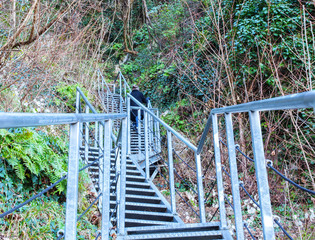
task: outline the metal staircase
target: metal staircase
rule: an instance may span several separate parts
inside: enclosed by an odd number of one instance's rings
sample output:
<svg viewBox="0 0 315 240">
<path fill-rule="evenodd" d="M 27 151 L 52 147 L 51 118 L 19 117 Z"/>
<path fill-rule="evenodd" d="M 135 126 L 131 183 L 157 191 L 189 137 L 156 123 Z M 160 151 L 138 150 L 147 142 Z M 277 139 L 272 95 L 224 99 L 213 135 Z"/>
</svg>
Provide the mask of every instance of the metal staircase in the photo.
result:
<svg viewBox="0 0 315 240">
<path fill-rule="evenodd" d="M 235 226 L 233 237 L 241 240 L 248 236 L 255 239 L 243 218 L 242 208 L 244 204 L 239 196 L 241 187 L 261 211 L 261 224 L 264 240 L 275 240 L 274 223 L 279 226 L 286 236 L 290 236 L 273 216 L 269 190 L 267 168 L 272 170 L 285 180 L 302 190 L 314 195 L 314 191 L 305 188 L 288 179 L 273 167 L 271 162 L 265 159 L 259 112 L 268 110 L 272 111 L 315 107 L 315 91 L 216 109 L 212 110 L 200 141 L 197 147 L 161 119 L 158 110 L 149 105 L 145 106 L 130 95 L 130 87 L 120 72 L 114 84 L 108 85 L 99 71 L 99 98 L 105 113 L 98 113 L 79 88 L 77 88 L 76 103 L 76 114 L 58 114 L 0 113 L 0 128 L 34 127 L 52 125 L 70 125 L 70 131 L 68 169 L 67 173 L 50 186 L 32 198 L 10 210 L 0 214 L 0 218 L 4 217 L 45 193 L 67 178 L 66 211 L 65 228 L 58 232 L 58 239 L 77 239 L 77 223 L 86 212 L 97 202 L 102 218 L 100 230 L 95 233 L 96 239 L 152 239 L 156 240 L 169 239 L 177 240 L 232 239 L 231 224 Z M 218 208 L 209 221 L 205 207 L 204 186 L 208 186 L 203 176 L 201 153 L 210 128 L 213 134 L 214 157 L 215 163 Z M 231 114 L 245 112 L 249 115 L 253 146 L 253 158 L 246 155 L 235 142 Z M 247 192 L 243 184 L 239 179 L 236 152 L 240 153 L 254 164 L 259 198 L 258 202 Z M 78 218 L 77 213 L 78 200 L 79 172 L 87 170 L 96 198 Z M 130 120 L 130 112 L 134 109 L 144 112 L 144 119 L 139 121 L 137 129 L 133 127 Z M 228 149 L 229 171 L 221 164 L 221 144 Z M 227 145 L 221 141 L 218 120 L 220 114 L 225 124 Z M 177 169 L 178 164 L 183 164 L 192 181 L 188 184 Z M 224 171 L 231 180 L 231 196 L 227 198 L 223 173 Z M 178 183 L 183 184 L 194 197 L 191 201 L 182 196 Z M 231 206 L 234 215 L 228 224 L 226 207 L 227 203 Z M 184 147 L 185 156 L 180 154 L 173 145 L 180 143 Z M 130 99 L 136 103 L 137 107 L 130 107 Z M 195 219 L 193 223 L 186 223 L 187 218 Z M 212 220 L 216 213 L 220 213 L 216 221 Z M 189 211 L 190 215 L 183 216 L 182 213 Z M 245 236 L 244 228 L 250 234 Z M 210 162 L 210 158 L 203 161 Z"/>
<path fill-rule="evenodd" d="M 160 124 L 151 117 L 145 115 L 145 120 L 138 120 L 138 127 L 131 126 L 128 118 L 128 154 L 126 160 L 125 211 L 125 234 L 122 236 L 117 235 L 117 239 L 196 239 L 232 239 L 228 230 L 222 230 L 219 223 L 206 223 L 184 224 L 183 220 L 172 209 L 170 204 L 152 181 L 152 176 L 154 176 L 154 166 L 159 160 L 159 154 L 161 154 L 160 129 Z M 107 84 L 102 78 L 99 94 L 104 110 L 109 113 L 117 113 L 126 112 L 130 115 L 130 109 L 138 109 L 138 119 L 140 119 L 140 111 L 141 107 L 130 107 L 130 98 L 133 98 L 127 92 L 130 88 L 120 72 L 117 78 L 119 81 L 119 87 Z M 111 190 L 111 200 L 110 205 L 111 211 L 115 211 L 117 202 L 116 199 L 116 187 Z M 115 179 L 115 154 L 111 154 L 111 180 Z M 158 115 L 158 110 L 152 107 L 149 101 L 148 109 Z M 146 160 L 147 156 L 150 163 L 146 174 Z M 118 93 L 114 92 L 118 89 L 120 89 Z M 100 71 L 98 76 L 102 77 Z M 113 225 L 117 224 L 114 220 Z M 93 150 L 98 153 L 97 149 Z M 91 158 L 90 162 L 94 161 Z"/>
</svg>

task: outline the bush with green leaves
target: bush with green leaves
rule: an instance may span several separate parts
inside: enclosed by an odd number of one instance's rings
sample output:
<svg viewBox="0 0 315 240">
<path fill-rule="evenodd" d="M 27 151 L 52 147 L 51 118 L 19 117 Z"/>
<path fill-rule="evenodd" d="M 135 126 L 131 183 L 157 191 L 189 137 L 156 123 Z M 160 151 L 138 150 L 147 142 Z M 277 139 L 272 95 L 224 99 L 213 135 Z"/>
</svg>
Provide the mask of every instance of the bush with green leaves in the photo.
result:
<svg viewBox="0 0 315 240">
<path fill-rule="evenodd" d="M 32 186 L 35 184 L 40 184 L 43 182 L 52 183 L 57 181 L 67 169 L 67 162 L 66 164 L 68 149 L 67 142 L 65 138 L 66 135 L 57 137 L 38 130 L 34 129 L 18 128 L 20 129 L 0 129 L 0 150 L 1 148 L 0 156 L 1 162 L 0 167 L 3 167 L 6 171 L 6 178 L 10 178 L 15 179 L 27 186 Z M 57 187 L 59 194 L 65 190 L 65 183 L 61 183 Z"/>
</svg>

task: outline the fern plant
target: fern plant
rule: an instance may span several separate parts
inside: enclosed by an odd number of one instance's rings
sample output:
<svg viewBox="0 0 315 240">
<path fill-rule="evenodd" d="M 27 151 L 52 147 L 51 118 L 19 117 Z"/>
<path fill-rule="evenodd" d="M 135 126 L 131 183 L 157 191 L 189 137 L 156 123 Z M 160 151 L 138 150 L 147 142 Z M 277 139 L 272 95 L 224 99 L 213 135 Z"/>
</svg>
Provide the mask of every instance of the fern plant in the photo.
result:
<svg viewBox="0 0 315 240">
<path fill-rule="evenodd" d="M 9 164 L 14 170 L 17 177 L 24 183 L 34 175 L 39 177 L 47 183 L 47 180 L 52 183 L 56 182 L 62 175 L 66 171 L 67 167 L 66 161 L 67 157 L 67 150 L 66 141 L 62 138 L 49 135 L 43 132 L 37 131 L 34 129 L 28 129 L 24 128 L 22 129 L 12 129 L 8 130 L 4 129 L 0 129 L 0 156 L 4 161 L 0 162 Z M 65 182 L 57 185 L 57 189 L 59 193 L 63 192 L 65 189 Z"/>
</svg>

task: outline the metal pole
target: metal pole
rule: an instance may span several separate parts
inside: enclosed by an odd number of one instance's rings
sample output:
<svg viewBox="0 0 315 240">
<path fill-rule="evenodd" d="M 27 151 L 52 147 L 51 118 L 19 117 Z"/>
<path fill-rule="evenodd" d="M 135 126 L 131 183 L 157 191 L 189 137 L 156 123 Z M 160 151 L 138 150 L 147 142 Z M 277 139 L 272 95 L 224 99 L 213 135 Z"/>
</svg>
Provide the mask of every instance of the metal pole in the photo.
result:
<svg viewBox="0 0 315 240">
<path fill-rule="evenodd" d="M 89 123 L 87 122 L 85 122 L 85 142 L 84 140 L 85 146 L 85 162 L 88 163 L 89 145 Z M 87 106 L 86 106 L 86 112 L 88 115 L 89 111 L 89 107 Z"/>
<path fill-rule="evenodd" d="M 69 155 L 68 165 L 67 186 L 66 210 L 65 236 L 65 239 L 76 239 L 77 214 L 78 192 L 78 187 L 79 165 L 79 123 L 75 123 L 70 125 L 70 132 Z"/>
<path fill-rule="evenodd" d="M 120 87 L 119 91 L 119 95 L 122 96 L 122 90 L 121 77 L 121 73 L 119 73 L 119 89 Z"/>
<path fill-rule="evenodd" d="M 119 224 L 119 234 L 121 235 L 125 235 L 125 217 L 126 189 L 126 165 L 127 155 L 126 157 L 127 149 L 127 120 L 125 117 L 122 121 L 122 127 L 121 156 L 121 169 L 120 190 L 120 201 L 119 220 L 118 218 Z"/>
<path fill-rule="evenodd" d="M 141 118 L 141 110 L 139 109 L 137 110 L 138 116 L 138 130 L 137 128 L 138 136 L 138 152 L 139 156 L 140 156 L 142 149 L 141 151 L 142 143 L 142 138 L 141 131 L 142 133 Z"/>
<path fill-rule="evenodd" d="M 167 131 L 167 140 L 168 154 L 169 172 L 169 183 L 170 187 L 171 203 L 171 209 L 173 214 L 176 214 L 176 195 L 175 190 L 174 175 L 173 156 L 172 140 L 172 136 L 170 131 Z"/>
<path fill-rule="evenodd" d="M 111 150 L 111 140 L 112 124 L 112 120 L 107 120 L 106 122 L 105 120 L 104 135 L 104 147 L 103 145 L 104 151 L 103 173 L 102 201 L 102 229 L 101 236 L 103 240 L 109 240 L 110 216 L 110 188 L 109 190 L 110 182 L 110 164 L 111 158 L 110 160 Z"/>
<path fill-rule="evenodd" d="M 131 131 L 130 126 L 131 128 L 130 120 L 131 122 L 130 116 L 131 112 L 130 114 L 130 98 L 126 96 L 127 100 L 127 139 L 128 137 L 127 144 L 127 155 L 130 155 L 131 153 Z"/>
<path fill-rule="evenodd" d="M 149 182 L 150 177 L 149 166 L 149 158 L 148 139 L 149 141 L 148 136 L 148 117 L 147 112 L 144 112 L 144 134 L 145 150 L 145 172 L 146 178 Z"/>
<path fill-rule="evenodd" d="M 196 169 L 197 179 L 198 193 L 199 207 L 199 211 L 200 219 L 201 223 L 205 223 L 206 221 L 205 211 L 204 196 L 203 181 L 203 177 L 201 163 L 200 155 L 199 155 L 195 153 Z"/>
<path fill-rule="evenodd" d="M 223 229 L 227 229 L 226 211 L 225 207 L 224 192 L 223 182 L 222 173 L 221 158 L 220 147 L 219 138 L 218 121 L 218 117 L 217 113 L 212 115 L 213 135 L 214 146 L 215 162 L 216 174 L 217 182 L 218 196 L 219 204 L 220 216 L 220 220 L 221 228 Z"/>
<path fill-rule="evenodd" d="M 229 162 L 230 167 L 231 183 L 233 199 L 233 204 L 235 219 L 236 233 L 237 239 L 244 239 L 244 232 L 241 207 L 240 193 L 240 189 L 238 175 L 237 165 L 235 149 L 234 134 L 233 129 L 232 118 L 232 114 L 228 112 L 225 116 L 226 127 L 227 141 L 228 148 Z"/>
<path fill-rule="evenodd" d="M 160 135 L 160 124 L 157 120 L 156 123 L 157 121 L 157 137 L 158 147 L 158 151 L 161 152 L 161 143 L 160 138 L 161 140 Z M 157 110 L 157 117 L 159 117 L 159 110 Z"/>
<path fill-rule="evenodd" d="M 99 123 L 99 146 L 99 155 L 100 157 L 103 153 L 103 157 L 99 159 L 99 168 L 101 168 L 97 171 L 99 171 L 99 192 L 102 192 L 103 188 L 103 174 L 104 156 L 105 158 L 104 152 L 104 148 L 102 151 L 101 147 L 104 147 L 104 128 L 100 121 Z M 100 198 L 99 203 L 99 209 L 102 209 L 102 198 Z"/>
<path fill-rule="evenodd" d="M 261 212 L 264 239 L 271 240 L 275 239 L 275 235 L 274 231 L 273 222 L 272 210 L 271 205 L 269 189 L 268 178 L 266 167 L 265 157 L 264 152 L 264 148 L 261 130 L 259 111 L 250 111 L 249 114 L 251 130 L 251 136 L 253 145 L 253 149 L 255 164 L 256 174 L 258 189 Z"/>
<path fill-rule="evenodd" d="M 94 133 L 95 138 L 94 142 L 94 146 L 96 149 L 99 143 L 99 140 L 98 135 L 99 137 L 98 132 L 98 122 L 95 122 L 95 135 Z"/>
<path fill-rule="evenodd" d="M 119 213 L 120 213 L 122 205 L 120 200 L 121 198 L 121 161 L 121 138 L 118 143 L 119 145 L 120 143 L 120 147 L 115 150 L 115 154 L 116 160 L 115 164 L 116 172 L 115 170 L 116 175 L 118 178 L 116 181 L 116 193 L 116 201 L 117 207 L 116 214 Z M 117 221 L 117 229 L 120 229 L 120 221 Z M 117 216 L 118 218 L 116 219 L 119 219 L 119 216 Z M 119 136 L 118 137 L 119 139 Z"/>
</svg>

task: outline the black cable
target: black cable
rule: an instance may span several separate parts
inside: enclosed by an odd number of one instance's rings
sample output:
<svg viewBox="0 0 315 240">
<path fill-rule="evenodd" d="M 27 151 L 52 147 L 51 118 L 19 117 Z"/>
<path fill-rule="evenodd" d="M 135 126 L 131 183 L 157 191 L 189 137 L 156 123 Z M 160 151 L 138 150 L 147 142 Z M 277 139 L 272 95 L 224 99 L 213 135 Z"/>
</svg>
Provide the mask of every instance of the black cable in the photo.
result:
<svg viewBox="0 0 315 240">
<path fill-rule="evenodd" d="M 89 206 L 77 219 L 78 222 L 84 215 L 96 202 L 97 200 L 98 202 L 98 200 L 102 194 L 101 192 L 98 196 Z"/>
<path fill-rule="evenodd" d="M 187 166 L 192 170 L 195 172 L 196 172 L 196 170 L 190 166 L 187 162 L 180 157 L 174 149 L 172 149 L 176 156 Z"/>
<path fill-rule="evenodd" d="M 95 239 L 96 240 L 101 236 L 101 232 L 100 234 L 99 232 Z"/>
<path fill-rule="evenodd" d="M 219 209 L 219 208 L 218 206 L 215 212 L 212 216 L 210 220 L 208 221 L 211 222 L 217 213 Z"/>
<path fill-rule="evenodd" d="M 275 218 L 274 221 L 280 228 L 283 232 L 290 240 L 294 240 L 289 234 L 282 226 Z"/>
<path fill-rule="evenodd" d="M 243 152 L 241 150 L 238 146 L 236 146 L 236 150 L 241 153 L 244 157 L 252 162 L 254 162 L 254 160 L 248 156 Z"/>
<path fill-rule="evenodd" d="M 252 238 L 252 239 L 256 240 L 256 239 L 251 232 L 247 224 L 245 223 L 244 222 L 244 226 L 247 230 Z"/>
<path fill-rule="evenodd" d="M 267 165 L 270 169 L 271 169 L 278 175 L 282 178 L 290 183 L 296 187 L 300 189 L 313 195 L 315 195 L 315 191 L 313 191 L 309 189 L 303 187 L 299 185 L 290 179 L 286 177 L 272 166 L 269 162 Z"/>
<path fill-rule="evenodd" d="M 211 194 L 211 192 L 215 186 L 216 182 L 216 180 L 212 182 L 212 185 L 210 191 L 208 192 L 208 196 L 206 197 L 204 201 L 207 202 L 208 199 Z"/>
<path fill-rule="evenodd" d="M 189 185 L 191 184 L 189 184 L 180 176 L 176 170 L 177 169 L 174 169 L 174 173 L 183 181 L 184 181 L 185 185 L 186 185 L 196 194 L 198 193 Z"/>
<path fill-rule="evenodd" d="M 241 183 L 239 184 L 241 187 L 250 198 L 256 205 L 256 206 L 260 208 L 260 206 L 257 202 L 248 192 L 245 188 L 243 184 Z"/>
<path fill-rule="evenodd" d="M 24 206 L 35 199 L 39 197 L 50 190 L 51 189 L 57 185 L 68 176 L 66 175 L 65 175 L 53 184 L 42 191 L 36 195 L 34 196 L 22 203 L 13 208 L 12 209 L 5 212 L 0 215 L 0 218 L 2 218 Z"/>
</svg>

